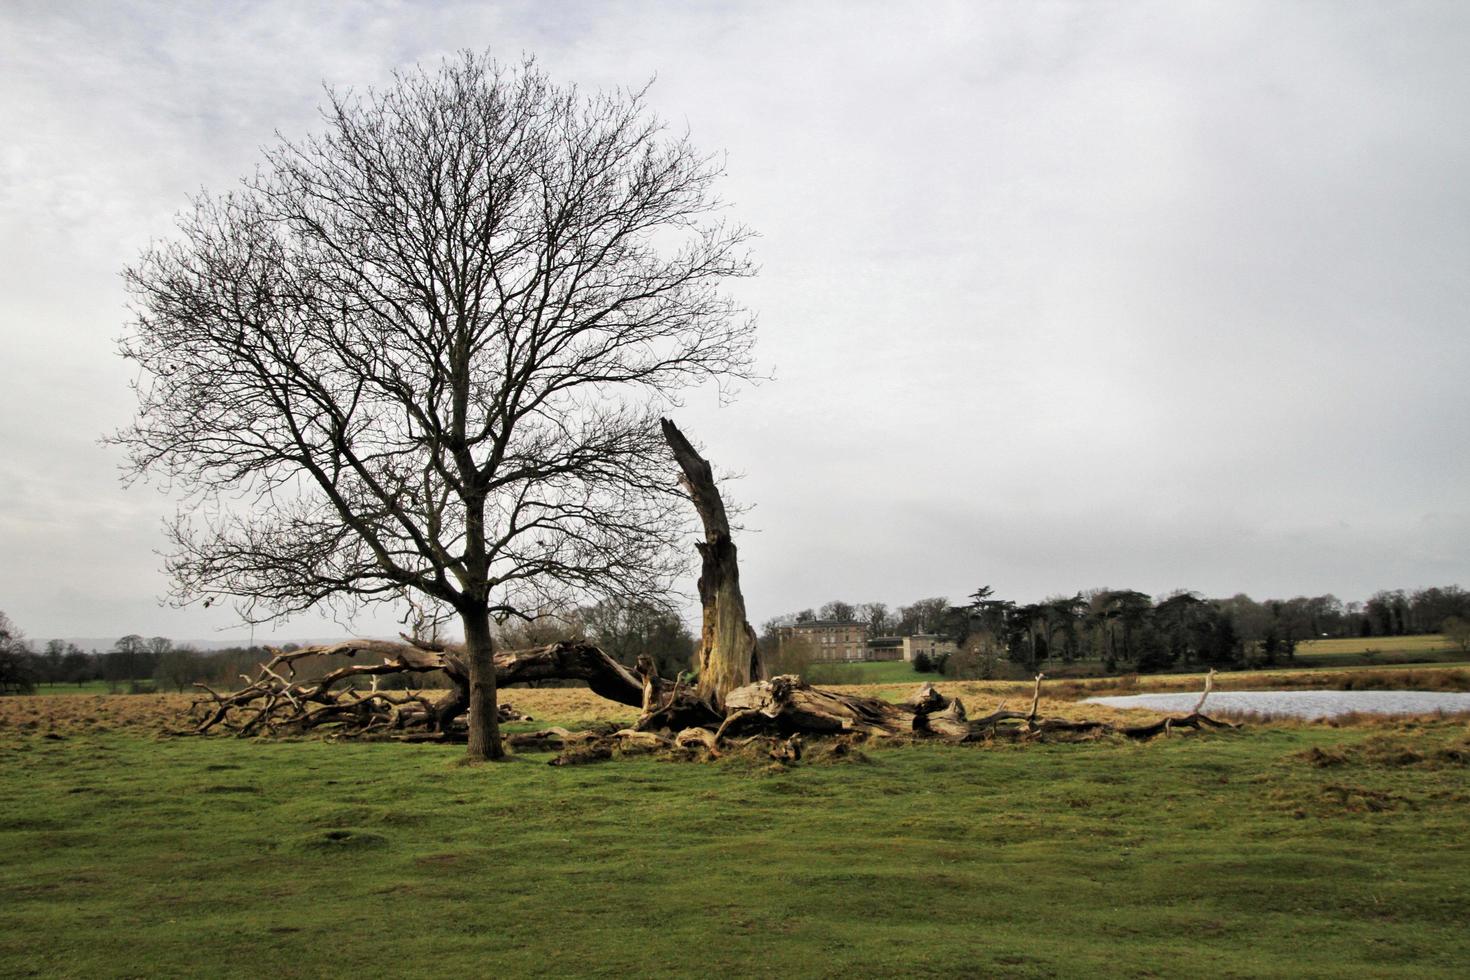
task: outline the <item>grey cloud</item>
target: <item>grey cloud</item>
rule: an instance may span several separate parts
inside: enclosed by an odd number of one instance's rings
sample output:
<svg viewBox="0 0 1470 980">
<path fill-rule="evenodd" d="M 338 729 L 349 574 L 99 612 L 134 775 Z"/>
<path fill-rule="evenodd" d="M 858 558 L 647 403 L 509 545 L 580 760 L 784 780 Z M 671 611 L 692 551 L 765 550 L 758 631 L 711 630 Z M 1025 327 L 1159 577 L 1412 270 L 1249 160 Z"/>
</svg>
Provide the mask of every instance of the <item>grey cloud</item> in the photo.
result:
<svg viewBox="0 0 1470 980">
<path fill-rule="evenodd" d="M 1096 585 L 1362 596 L 1378 588 L 1466 581 L 1470 542 L 1463 513 L 1470 291 L 1470 116 L 1470 15 L 1461 5 L 1175 4 L 585 4 L 258 4 L 186 8 L 142 3 L 8 5 L 0 16 L 1 125 L 22 136 L 0 151 L 0 436 L 15 476 L 0 497 L 0 606 L 32 633 L 102 634 L 135 627 L 179 635 L 227 626 L 229 616 L 157 610 L 160 496 L 115 485 L 115 458 L 93 440 L 128 416 L 127 374 L 110 349 L 126 315 L 117 273 L 198 186 L 224 187 L 250 169 L 274 130 L 296 135 L 313 126 L 320 81 L 380 85 L 395 66 L 462 47 L 535 52 L 555 75 L 592 87 L 657 81 L 650 98 L 667 119 L 728 156 L 731 213 L 759 228 L 763 275 L 740 290 L 762 317 L 761 355 L 777 377 L 724 408 L 704 392 L 680 416 L 718 462 L 747 473 L 737 493 L 752 503 L 746 579 L 757 618 L 842 596 L 903 601 L 922 594 L 962 595 L 984 580 L 1021 599 Z"/>
</svg>

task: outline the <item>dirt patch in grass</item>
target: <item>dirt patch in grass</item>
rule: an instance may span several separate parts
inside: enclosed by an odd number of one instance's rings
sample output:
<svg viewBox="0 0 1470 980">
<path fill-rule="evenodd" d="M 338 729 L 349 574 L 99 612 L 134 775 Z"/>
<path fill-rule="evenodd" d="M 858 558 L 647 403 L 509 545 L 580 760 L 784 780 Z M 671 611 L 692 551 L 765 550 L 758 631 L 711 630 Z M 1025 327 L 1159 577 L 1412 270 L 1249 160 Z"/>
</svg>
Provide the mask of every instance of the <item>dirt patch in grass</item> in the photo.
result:
<svg viewBox="0 0 1470 980">
<path fill-rule="evenodd" d="M 1470 765 L 1470 736 L 1446 744 L 1430 742 L 1403 735 L 1375 735 L 1357 742 L 1324 747 L 1315 746 L 1289 757 L 1318 768 L 1329 768 L 1359 766 L 1377 768 L 1398 768 L 1402 767 L 1433 768 L 1460 767 Z"/>
<path fill-rule="evenodd" d="M 329 852 L 340 851 L 354 851 L 380 848 L 386 846 L 389 842 L 388 838 L 382 835 L 342 828 L 337 828 L 310 835 L 301 840 L 301 846 L 308 850 Z"/>
<path fill-rule="evenodd" d="M 1350 813 L 1379 812 L 1396 809 L 1408 803 L 1407 798 L 1391 792 L 1358 785 L 1330 784 L 1321 788 L 1321 801 L 1330 808 Z"/>
</svg>

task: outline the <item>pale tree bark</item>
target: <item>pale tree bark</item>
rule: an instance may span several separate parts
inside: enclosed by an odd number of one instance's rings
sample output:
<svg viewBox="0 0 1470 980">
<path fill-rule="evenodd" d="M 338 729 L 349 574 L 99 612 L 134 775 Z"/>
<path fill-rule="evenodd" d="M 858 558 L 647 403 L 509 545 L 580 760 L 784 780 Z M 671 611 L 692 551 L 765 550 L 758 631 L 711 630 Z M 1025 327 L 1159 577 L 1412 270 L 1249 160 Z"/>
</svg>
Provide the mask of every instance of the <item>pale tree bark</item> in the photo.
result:
<svg viewBox="0 0 1470 980">
<path fill-rule="evenodd" d="M 671 420 L 661 419 L 663 433 L 682 471 L 681 482 L 699 514 L 705 533 L 703 541 L 696 544 L 702 561 L 698 587 L 702 609 L 702 630 L 697 658 L 699 670 L 698 693 L 718 708 L 730 692 L 761 679 L 762 671 L 756 633 L 746 619 L 746 609 L 740 587 L 737 554 L 723 500 L 715 483 L 711 465 L 697 451 Z"/>
</svg>

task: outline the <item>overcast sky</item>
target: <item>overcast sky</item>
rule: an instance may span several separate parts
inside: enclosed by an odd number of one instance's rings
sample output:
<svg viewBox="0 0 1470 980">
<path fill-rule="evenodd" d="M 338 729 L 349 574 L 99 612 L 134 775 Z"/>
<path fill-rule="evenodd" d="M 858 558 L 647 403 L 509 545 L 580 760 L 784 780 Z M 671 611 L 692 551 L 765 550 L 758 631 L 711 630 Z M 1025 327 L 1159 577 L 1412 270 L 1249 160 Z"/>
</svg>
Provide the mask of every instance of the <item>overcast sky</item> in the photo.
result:
<svg viewBox="0 0 1470 980">
<path fill-rule="evenodd" d="M 395 67 L 469 46 L 511 60 L 532 52 L 555 78 L 592 88 L 655 82 L 650 102 L 703 148 L 729 153 L 722 194 L 757 231 L 761 275 L 738 290 L 760 317 L 759 360 L 775 378 L 721 408 L 712 392 L 693 399 L 678 419 L 718 465 L 745 473 L 732 493 L 753 508 L 739 546 L 754 620 L 839 598 L 899 603 L 934 594 L 959 599 L 983 583 L 1019 601 L 1099 586 L 1281 597 L 1470 582 L 1470 6 L 1463 3 L 730 3 L 102 3 L 8 0 L 0 9 L 0 605 L 28 635 L 232 637 L 228 611 L 161 608 L 161 519 L 172 506 L 155 488 L 119 486 L 119 454 L 97 440 L 130 419 L 129 369 L 114 352 L 127 318 L 119 273 L 199 187 L 224 188 L 254 167 L 262 144 L 315 129 L 322 85 L 381 84 Z M 343 629 L 304 617 L 277 636 L 332 636 Z M 363 633 L 392 628 L 381 616 L 354 624 Z"/>
</svg>

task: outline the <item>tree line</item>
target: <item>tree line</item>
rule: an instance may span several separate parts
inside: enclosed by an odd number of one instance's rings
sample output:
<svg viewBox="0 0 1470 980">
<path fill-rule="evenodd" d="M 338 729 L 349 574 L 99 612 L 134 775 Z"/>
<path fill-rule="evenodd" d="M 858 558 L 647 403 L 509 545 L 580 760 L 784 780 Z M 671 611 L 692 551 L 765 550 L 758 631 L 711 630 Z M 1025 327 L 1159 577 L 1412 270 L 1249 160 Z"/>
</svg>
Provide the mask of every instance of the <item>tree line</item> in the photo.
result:
<svg viewBox="0 0 1470 980">
<path fill-rule="evenodd" d="M 1399 636 L 1443 632 L 1459 637 L 1470 622 L 1470 592 L 1453 585 L 1415 590 L 1381 590 L 1365 601 L 1343 601 L 1332 594 L 1257 601 L 1242 593 L 1228 598 L 1206 598 L 1194 591 L 1178 590 L 1158 599 L 1137 590 L 1100 588 L 1026 604 L 1001 598 L 987 585 L 957 605 L 940 596 L 893 607 L 881 602 L 853 603 L 839 600 L 770 619 L 762 627 L 762 643 L 774 655 L 780 627 L 823 620 L 864 623 L 870 637 L 943 633 L 960 647 L 946 671 L 961 676 L 993 676 L 1004 662 L 1033 671 L 1048 663 L 1098 661 L 1107 672 L 1125 669 L 1146 672 L 1188 667 L 1246 668 L 1275 665 L 1293 659 L 1298 643 L 1314 638 Z"/>
<path fill-rule="evenodd" d="M 1415 590 L 1384 590 L 1361 602 L 1344 602 L 1333 595 L 1257 601 L 1244 594 L 1213 600 L 1182 589 L 1157 600 L 1137 590 L 1101 588 L 1026 604 L 999 598 L 989 586 L 977 590 L 958 606 L 943 596 L 892 607 L 882 602 L 851 603 L 840 600 L 766 620 L 759 636 L 764 657 L 775 672 L 840 671 L 841 666 L 783 660 L 777 639 L 779 627 L 820 620 L 864 623 L 870 637 L 941 633 L 955 640 L 959 652 L 930 667 L 961 677 L 995 677 L 1009 664 L 1031 672 L 1047 665 L 1097 660 L 1106 671 L 1131 670 L 1142 672 L 1209 666 L 1225 669 L 1271 666 L 1292 660 L 1301 641 L 1330 637 L 1384 637 L 1443 632 L 1470 650 L 1470 592 L 1453 585 Z M 40 685 L 106 683 L 110 692 L 185 691 L 199 683 L 230 686 L 268 656 L 264 647 L 246 646 L 203 652 L 165 637 L 128 634 L 106 651 L 85 651 L 65 640 L 31 641 L 0 611 L 0 694 L 29 693 Z M 665 606 L 644 602 L 608 600 L 560 612 L 545 610 L 530 618 L 510 620 L 495 628 L 498 647 L 529 648 L 567 639 L 588 639 L 630 667 L 640 654 L 653 657 L 661 676 L 674 677 L 690 669 L 696 639 L 678 614 Z M 415 685 L 437 686 L 439 678 L 428 676 L 412 679 Z M 349 662 L 344 659 L 315 667 L 326 671 Z M 853 679 L 834 675 L 827 682 Z"/>
</svg>

